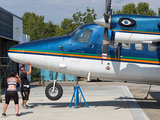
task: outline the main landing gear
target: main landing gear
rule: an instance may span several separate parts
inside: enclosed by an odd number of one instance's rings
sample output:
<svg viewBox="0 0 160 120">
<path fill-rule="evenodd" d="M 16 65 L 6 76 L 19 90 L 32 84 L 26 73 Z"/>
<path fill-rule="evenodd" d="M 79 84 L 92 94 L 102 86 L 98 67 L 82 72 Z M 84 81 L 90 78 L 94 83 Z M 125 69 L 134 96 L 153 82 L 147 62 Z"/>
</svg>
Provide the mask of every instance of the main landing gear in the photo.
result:
<svg viewBox="0 0 160 120">
<path fill-rule="evenodd" d="M 56 77 L 55 78 L 54 83 L 50 83 L 49 86 L 48 84 L 45 90 L 45 94 L 48 99 L 53 100 L 57 100 L 61 98 L 63 94 L 63 90 L 60 84 L 57 83 L 57 79 L 58 73 L 56 73 Z"/>
</svg>

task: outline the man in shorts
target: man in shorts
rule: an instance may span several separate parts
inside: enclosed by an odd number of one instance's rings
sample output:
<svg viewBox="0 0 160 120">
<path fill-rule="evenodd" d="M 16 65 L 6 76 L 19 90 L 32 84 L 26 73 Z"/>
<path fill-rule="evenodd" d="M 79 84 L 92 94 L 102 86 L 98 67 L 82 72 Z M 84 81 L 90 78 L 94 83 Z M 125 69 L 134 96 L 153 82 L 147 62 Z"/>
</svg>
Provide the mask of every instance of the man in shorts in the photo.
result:
<svg viewBox="0 0 160 120">
<path fill-rule="evenodd" d="M 25 72 L 25 69 L 23 64 L 20 68 L 20 73 L 21 71 L 20 77 L 22 82 L 21 87 L 21 91 L 22 101 L 23 99 L 22 104 L 24 109 L 28 109 L 28 106 L 26 104 L 29 99 L 30 89 L 30 85 L 29 81 L 27 77 L 30 73 L 31 75 L 31 66 L 30 62 L 27 62 L 27 65 L 29 65 L 29 68 L 28 72 Z"/>
</svg>

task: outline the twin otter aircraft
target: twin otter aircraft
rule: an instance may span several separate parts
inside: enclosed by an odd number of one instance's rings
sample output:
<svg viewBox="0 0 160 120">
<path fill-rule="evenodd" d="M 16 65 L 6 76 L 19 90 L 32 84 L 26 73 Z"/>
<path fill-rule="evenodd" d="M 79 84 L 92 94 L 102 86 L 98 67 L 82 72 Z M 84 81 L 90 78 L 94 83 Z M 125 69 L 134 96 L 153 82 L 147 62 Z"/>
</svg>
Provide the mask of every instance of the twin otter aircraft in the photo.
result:
<svg viewBox="0 0 160 120">
<path fill-rule="evenodd" d="M 89 81 L 91 77 L 92 78 L 98 78 L 102 80 L 108 79 L 114 81 L 124 81 L 140 83 L 159 84 L 160 82 L 160 17 L 152 16 L 131 15 L 125 14 L 119 14 L 111 15 L 111 0 L 106 0 L 106 12 L 103 19 L 100 19 L 95 21 L 96 24 L 85 24 L 79 27 L 71 33 L 69 35 L 58 37 L 44 39 L 16 45 L 10 48 L 8 54 L 11 59 L 16 62 L 25 64 L 29 61 L 33 67 L 35 67 L 61 73 L 73 75 L 73 76 L 86 77 Z M 62 87 L 56 82 L 49 84 L 46 88 L 46 95 L 49 99 L 54 100 L 58 99 L 62 96 L 63 92 Z"/>
</svg>

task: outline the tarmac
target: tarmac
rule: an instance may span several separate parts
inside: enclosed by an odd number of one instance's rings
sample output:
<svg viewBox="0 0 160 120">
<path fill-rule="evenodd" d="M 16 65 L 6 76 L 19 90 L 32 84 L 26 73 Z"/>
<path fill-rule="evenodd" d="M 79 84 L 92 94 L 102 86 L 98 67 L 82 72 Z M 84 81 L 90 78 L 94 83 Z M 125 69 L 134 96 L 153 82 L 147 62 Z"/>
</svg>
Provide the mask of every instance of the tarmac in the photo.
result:
<svg viewBox="0 0 160 120">
<path fill-rule="evenodd" d="M 0 116 L 0 119 L 3 120 L 9 119 L 16 120 L 20 119 L 23 120 L 32 120 L 30 119 L 39 120 L 85 120 L 103 120 L 101 119 L 108 120 L 149 120 L 148 116 L 147 116 L 143 110 L 136 101 L 127 86 L 115 85 L 107 85 L 103 84 L 101 85 L 93 83 L 93 82 L 85 84 L 85 83 L 86 82 L 82 83 L 86 85 L 80 85 L 80 87 L 87 103 L 89 107 L 87 108 L 83 101 L 82 97 L 81 99 L 82 103 L 78 104 L 77 110 L 76 108 L 75 110 L 75 105 L 76 104 L 72 103 L 72 107 L 70 109 L 69 106 L 74 91 L 72 86 L 76 83 L 74 82 L 69 82 L 65 85 L 63 85 L 67 82 L 59 82 L 63 87 L 63 94 L 62 98 L 57 101 L 50 101 L 45 95 L 45 87 L 40 86 L 39 88 L 37 85 L 32 84 L 31 92 L 30 94 L 30 98 L 28 102 L 29 107 L 28 109 L 24 109 L 21 105 L 22 102 L 19 91 L 18 93 L 19 95 L 20 111 L 19 109 L 21 117 L 16 117 L 15 112 L 15 106 L 13 101 L 10 101 L 10 103 L 8 107 L 6 112 L 7 116 L 5 117 Z M 3 101 L 0 105 L 0 113 L 2 113 L 4 102 L 5 102 L 4 95 L 5 92 L 2 92 L 2 97 Z M 70 85 L 67 84 L 71 83 Z"/>
</svg>

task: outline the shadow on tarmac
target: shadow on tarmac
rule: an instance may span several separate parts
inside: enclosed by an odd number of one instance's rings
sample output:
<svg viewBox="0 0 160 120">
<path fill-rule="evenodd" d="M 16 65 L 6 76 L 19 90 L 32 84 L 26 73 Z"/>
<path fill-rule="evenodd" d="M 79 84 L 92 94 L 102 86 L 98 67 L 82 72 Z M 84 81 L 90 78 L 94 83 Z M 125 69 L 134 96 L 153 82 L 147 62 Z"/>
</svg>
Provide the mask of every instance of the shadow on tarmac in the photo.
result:
<svg viewBox="0 0 160 120">
<path fill-rule="evenodd" d="M 32 111 L 28 112 L 21 112 L 20 114 L 21 116 L 33 113 Z"/>
<path fill-rule="evenodd" d="M 144 100 L 144 103 L 143 101 L 141 102 L 138 101 L 138 103 L 142 108 L 146 107 L 144 108 L 156 109 L 160 109 L 160 92 L 150 92 L 149 95 L 150 93 L 150 97 L 151 95 L 153 99 L 150 99 Z M 137 100 L 137 99 L 136 98 L 136 100 Z M 146 102 L 147 101 L 149 102 Z"/>
<path fill-rule="evenodd" d="M 154 99 L 148 98 L 147 99 L 141 98 L 130 98 L 122 97 L 118 98 L 118 100 L 129 99 L 130 100 L 135 99 L 137 102 L 141 107 L 141 108 L 146 109 L 144 108 L 149 109 L 160 109 L 160 92 L 150 92 L 149 95 Z"/>
<path fill-rule="evenodd" d="M 160 101 L 160 92 L 150 92 L 150 94 L 154 99 L 155 100 L 159 103 Z"/>
<path fill-rule="evenodd" d="M 130 108 L 137 108 L 137 106 L 133 104 L 137 103 L 135 102 L 137 101 L 96 101 L 92 102 L 87 102 L 87 104 L 90 108 L 90 106 L 94 107 L 103 106 L 112 106 L 117 107 L 114 109 L 127 108 L 128 108 L 128 104 L 132 104 L 133 106 Z M 32 108 L 43 106 L 50 106 L 52 108 L 56 108 L 69 107 L 70 103 L 68 102 L 64 102 L 66 103 L 29 103 L 31 109 Z M 152 102 L 149 100 L 146 101 L 148 102 L 143 101 L 141 102 L 137 102 L 143 106 L 141 106 L 141 108 L 146 109 L 160 109 L 160 105 L 159 107 L 157 104 L 158 103 Z M 86 107 L 85 103 L 80 103 L 77 105 L 79 109 L 81 107 Z M 72 107 L 76 106 L 74 105 L 76 104 L 72 103 Z M 123 98 L 126 99 L 132 99 L 130 98 Z M 151 106 L 149 105 L 154 104 L 155 104 L 153 107 L 153 105 Z M 145 104 L 143 105 L 141 104 Z"/>
</svg>

